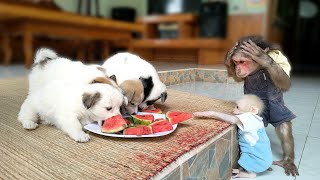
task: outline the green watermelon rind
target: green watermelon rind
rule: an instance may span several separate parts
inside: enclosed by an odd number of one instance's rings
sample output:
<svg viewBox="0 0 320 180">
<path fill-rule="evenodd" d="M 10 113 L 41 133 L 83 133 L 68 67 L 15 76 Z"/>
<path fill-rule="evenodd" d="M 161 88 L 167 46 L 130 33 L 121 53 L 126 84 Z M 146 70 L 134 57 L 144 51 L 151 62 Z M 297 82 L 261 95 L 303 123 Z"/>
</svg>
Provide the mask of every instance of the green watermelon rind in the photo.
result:
<svg viewBox="0 0 320 180">
<path fill-rule="evenodd" d="M 148 120 L 145 120 L 137 118 L 135 115 L 133 115 L 131 116 L 134 124 L 141 125 L 149 125 L 153 122 L 152 121 Z"/>
<path fill-rule="evenodd" d="M 122 131 L 128 127 L 127 124 L 123 124 L 122 126 L 116 129 L 117 128 L 110 130 L 105 130 L 102 126 L 101 131 L 104 133 L 117 133 L 121 131 Z"/>
</svg>

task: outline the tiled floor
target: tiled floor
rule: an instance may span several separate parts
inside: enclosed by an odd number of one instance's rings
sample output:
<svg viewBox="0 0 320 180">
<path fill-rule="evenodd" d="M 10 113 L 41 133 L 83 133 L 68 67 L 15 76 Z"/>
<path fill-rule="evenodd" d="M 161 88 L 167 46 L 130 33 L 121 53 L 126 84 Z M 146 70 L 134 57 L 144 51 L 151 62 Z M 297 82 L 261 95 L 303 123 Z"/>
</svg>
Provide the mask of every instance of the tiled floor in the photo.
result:
<svg viewBox="0 0 320 180">
<path fill-rule="evenodd" d="M 260 174 L 256 179 L 265 180 L 288 179 L 307 180 L 320 179 L 316 177 L 320 170 L 320 123 L 320 75 L 314 76 L 305 76 L 292 74 L 292 87 L 289 92 L 285 93 L 284 97 L 286 105 L 298 116 L 293 122 L 293 127 L 295 142 L 296 164 L 299 168 L 300 176 L 295 178 L 286 176 L 282 168 L 273 165 L 273 171 Z M 197 94 L 214 98 L 233 100 L 241 96 L 242 94 L 242 84 L 225 84 L 202 82 L 193 82 L 177 85 L 168 86 L 170 88 Z M 0 78 L 7 78 L 27 75 L 29 71 L 20 65 L 15 65 L 7 67 L 0 66 Z M 197 67 L 206 68 L 216 68 L 221 69 L 225 67 L 221 66 L 199 66 L 194 64 L 164 63 L 153 63 L 158 71 L 186 68 L 193 68 Z M 281 159 L 281 146 L 272 126 L 267 126 L 267 132 L 271 140 L 274 160 L 277 160 Z"/>
</svg>

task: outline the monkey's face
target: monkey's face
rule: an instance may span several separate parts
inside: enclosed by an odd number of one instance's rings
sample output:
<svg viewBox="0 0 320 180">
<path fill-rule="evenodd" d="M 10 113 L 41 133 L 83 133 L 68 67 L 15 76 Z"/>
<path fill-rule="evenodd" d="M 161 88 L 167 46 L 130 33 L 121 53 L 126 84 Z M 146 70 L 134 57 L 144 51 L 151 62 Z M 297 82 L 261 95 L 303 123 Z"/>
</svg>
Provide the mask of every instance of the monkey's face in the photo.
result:
<svg viewBox="0 0 320 180">
<path fill-rule="evenodd" d="M 240 78 L 244 78 L 251 74 L 259 69 L 259 64 L 255 62 L 251 59 L 247 57 L 243 56 L 243 54 L 239 53 L 235 53 L 232 57 L 233 62 L 235 65 L 235 70 L 236 76 Z"/>
</svg>

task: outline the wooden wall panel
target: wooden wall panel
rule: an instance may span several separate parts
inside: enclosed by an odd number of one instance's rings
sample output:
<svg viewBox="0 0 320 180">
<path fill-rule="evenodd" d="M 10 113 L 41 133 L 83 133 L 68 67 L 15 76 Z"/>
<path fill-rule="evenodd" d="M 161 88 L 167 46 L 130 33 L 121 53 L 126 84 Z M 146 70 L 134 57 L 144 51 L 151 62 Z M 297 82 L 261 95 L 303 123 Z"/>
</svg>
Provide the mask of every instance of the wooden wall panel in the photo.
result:
<svg viewBox="0 0 320 180">
<path fill-rule="evenodd" d="M 155 49 L 154 52 L 154 61 L 161 61 L 178 62 L 197 62 L 197 50 L 193 50 L 177 49 Z"/>
<path fill-rule="evenodd" d="M 262 35 L 263 37 L 264 19 L 264 14 L 252 14 L 248 15 L 236 15 L 228 16 L 227 35 L 227 39 L 229 39 L 231 44 L 229 45 L 231 46 L 241 38 L 241 37 L 251 35 Z"/>
<path fill-rule="evenodd" d="M 149 60 L 154 61 L 187 62 L 185 61 L 193 62 L 197 62 L 204 65 L 207 64 L 222 64 L 226 53 L 241 37 L 251 35 L 260 35 L 264 36 L 266 30 L 264 30 L 264 14 L 251 14 L 247 15 L 232 15 L 228 17 L 227 30 L 227 36 L 225 39 L 215 38 L 200 38 L 196 37 L 193 39 L 189 39 L 186 37 L 181 38 L 181 37 L 177 40 L 168 40 L 148 39 L 144 39 L 131 42 L 131 49 L 135 52 Z M 190 29 L 187 29 L 186 33 L 189 37 L 193 33 Z M 192 31 L 198 31 L 199 26 L 194 26 Z"/>
</svg>

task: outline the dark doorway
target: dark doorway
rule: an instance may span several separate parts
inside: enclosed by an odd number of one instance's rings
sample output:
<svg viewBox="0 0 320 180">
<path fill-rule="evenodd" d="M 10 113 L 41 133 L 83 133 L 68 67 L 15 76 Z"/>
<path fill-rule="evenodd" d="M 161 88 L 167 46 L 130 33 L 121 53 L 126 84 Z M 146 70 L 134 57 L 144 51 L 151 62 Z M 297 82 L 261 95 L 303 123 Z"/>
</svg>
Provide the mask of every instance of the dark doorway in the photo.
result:
<svg viewBox="0 0 320 180">
<path fill-rule="evenodd" d="M 278 0 L 278 19 L 277 23 L 282 27 L 283 33 L 283 47 L 285 52 L 287 53 L 293 67 L 293 72 L 312 73 L 320 73 L 320 58 L 316 55 L 319 53 L 320 41 L 320 0 Z"/>
</svg>

